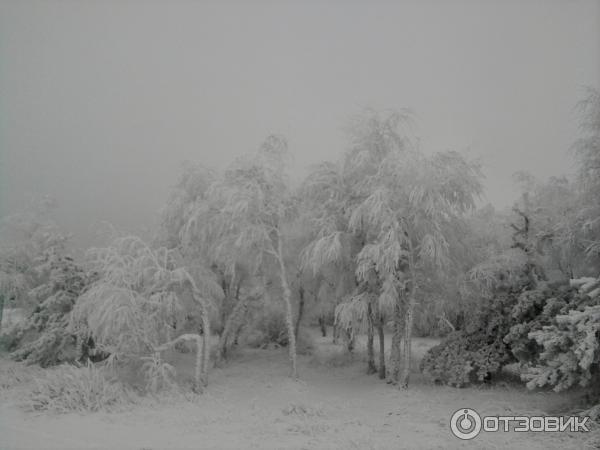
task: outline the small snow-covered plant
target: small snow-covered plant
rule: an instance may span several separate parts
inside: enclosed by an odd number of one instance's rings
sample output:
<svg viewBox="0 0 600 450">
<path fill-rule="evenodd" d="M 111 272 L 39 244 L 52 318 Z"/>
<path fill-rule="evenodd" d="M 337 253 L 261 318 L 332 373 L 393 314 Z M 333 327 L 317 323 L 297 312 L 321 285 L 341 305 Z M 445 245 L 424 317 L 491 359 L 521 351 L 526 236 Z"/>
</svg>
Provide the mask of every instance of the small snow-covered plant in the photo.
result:
<svg viewBox="0 0 600 450">
<path fill-rule="evenodd" d="M 66 412 L 75 411 L 94 411 L 120 409 L 131 403 L 135 402 L 135 395 L 119 382 L 109 379 L 105 367 L 100 367 L 89 362 L 86 366 L 62 365 L 46 371 L 42 377 L 35 379 L 36 386 L 29 395 L 30 406 L 33 410 L 42 411 Z"/>
<path fill-rule="evenodd" d="M 165 362 L 161 359 L 159 353 L 156 353 L 150 356 L 145 356 L 141 358 L 144 362 L 142 366 L 142 371 L 146 380 L 146 390 L 153 393 L 156 393 L 162 390 L 167 390 L 175 387 L 175 380 L 176 370 L 172 365 Z"/>
<path fill-rule="evenodd" d="M 110 354 L 110 362 L 138 360 L 143 357 L 159 358 L 159 354 L 183 340 L 195 340 L 198 344 L 196 379 L 196 390 L 207 384 L 210 329 L 209 315 L 212 299 L 221 296 L 220 288 L 215 282 L 210 271 L 200 266 L 187 263 L 176 251 L 163 248 L 153 249 L 137 236 L 117 238 L 110 247 L 91 250 L 88 256 L 91 267 L 98 275 L 98 279 L 78 300 L 73 310 L 70 327 L 83 343 L 91 336 L 99 349 Z M 202 326 L 202 337 L 198 334 L 180 334 L 186 316 L 199 316 Z"/>
<path fill-rule="evenodd" d="M 20 362 L 5 360 L 0 366 L 0 392 L 3 390 L 8 390 L 20 385 L 26 384 L 32 381 L 36 375 L 42 374 L 42 369 L 38 367 L 27 366 Z"/>
<path fill-rule="evenodd" d="M 253 327 L 257 335 L 254 340 L 253 345 L 262 347 L 270 344 L 274 344 L 285 347 L 289 344 L 288 330 L 286 322 L 285 311 L 279 307 L 271 307 L 265 310 L 259 317 Z"/>
</svg>

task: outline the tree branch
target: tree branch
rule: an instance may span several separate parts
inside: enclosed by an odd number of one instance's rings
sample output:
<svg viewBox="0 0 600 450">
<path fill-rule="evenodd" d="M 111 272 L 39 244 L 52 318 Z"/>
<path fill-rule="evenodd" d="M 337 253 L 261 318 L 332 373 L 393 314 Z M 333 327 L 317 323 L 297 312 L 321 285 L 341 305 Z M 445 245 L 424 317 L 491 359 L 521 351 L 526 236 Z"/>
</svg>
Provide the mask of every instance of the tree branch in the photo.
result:
<svg viewBox="0 0 600 450">
<path fill-rule="evenodd" d="M 172 347 L 179 342 L 184 341 L 189 341 L 194 340 L 194 341 L 200 337 L 200 335 L 196 334 L 184 334 L 179 336 L 173 340 L 170 341 L 157 347 L 153 348 L 154 352 L 161 352 L 167 350 Z"/>
</svg>

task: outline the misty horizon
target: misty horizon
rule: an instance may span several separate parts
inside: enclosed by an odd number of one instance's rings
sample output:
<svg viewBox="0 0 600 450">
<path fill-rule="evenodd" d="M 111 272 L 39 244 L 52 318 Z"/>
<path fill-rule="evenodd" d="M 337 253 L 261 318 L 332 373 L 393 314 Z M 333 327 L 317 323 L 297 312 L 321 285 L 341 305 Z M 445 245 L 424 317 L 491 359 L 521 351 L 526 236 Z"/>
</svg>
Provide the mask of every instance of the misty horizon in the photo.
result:
<svg viewBox="0 0 600 450">
<path fill-rule="evenodd" d="M 224 2 L 124 2 L 83 3 L 73 2 L 2 2 L 0 17 L 0 172 L 0 217 L 25 209 L 31 200 L 47 195 L 57 199 L 59 225 L 74 235 L 76 245 L 84 246 L 92 240 L 96 224 L 107 220 L 120 229 L 137 232 L 156 219 L 180 173 L 184 161 L 222 168 L 238 155 L 255 150 L 267 135 L 275 132 L 286 137 L 294 157 L 289 173 L 295 181 L 301 179 L 309 165 L 336 158 L 346 147 L 345 123 L 364 108 L 381 110 L 410 108 L 414 113 L 416 134 L 425 153 L 452 149 L 481 160 L 485 177 L 482 203 L 505 209 L 516 200 L 518 192 L 510 177 L 523 169 L 542 179 L 572 173 L 574 160 L 568 149 L 578 136 L 576 104 L 583 96 L 585 86 L 597 87 L 600 76 L 600 2 L 439 2 L 365 3 Z"/>
</svg>

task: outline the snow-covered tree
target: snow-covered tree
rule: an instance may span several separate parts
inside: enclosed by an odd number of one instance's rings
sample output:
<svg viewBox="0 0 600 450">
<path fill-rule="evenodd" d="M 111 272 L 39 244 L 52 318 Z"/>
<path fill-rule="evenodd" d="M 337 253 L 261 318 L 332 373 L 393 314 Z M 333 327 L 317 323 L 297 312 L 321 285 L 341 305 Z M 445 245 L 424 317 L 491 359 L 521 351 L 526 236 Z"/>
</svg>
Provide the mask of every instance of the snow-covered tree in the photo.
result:
<svg viewBox="0 0 600 450">
<path fill-rule="evenodd" d="M 4 218 L 0 224 L 0 324 L 3 310 L 5 304 L 21 309 L 25 316 L 24 320 L 3 331 L 3 340 L 14 359 L 40 364 L 46 366 L 74 359 L 74 344 L 72 335 L 65 329 L 69 314 L 76 299 L 85 288 L 88 278 L 82 269 L 68 254 L 67 244 L 69 236 L 61 232 L 55 223 L 51 220 L 50 215 L 55 206 L 55 202 L 49 198 L 43 198 L 28 209 Z"/>
<path fill-rule="evenodd" d="M 235 340 L 236 336 L 247 317 L 245 313 L 250 303 L 257 299 L 257 272 L 258 268 L 256 255 L 251 252 L 244 252 L 234 246 L 235 241 L 231 236 L 223 236 L 220 222 L 222 218 L 221 211 L 225 201 L 214 185 L 220 182 L 221 174 L 203 166 L 187 163 L 162 213 L 162 221 L 159 242 L 171 249 L 176 249 L 190 261 L 203 262 L 213 273 L 223 292 L 223 296 L 217 306 L 215 330 L 219 335 L 216 364 L 227 356 L 228 349 Z"/>
<path fill-rule="evenodd" d="M 215 245 L 215 253 L 224 257 L 228 255 L 230 264 L 225 265 L 231 268 L 240 254 L 252 258 L 249 267 L 264 268 L 271 262 L 275 264 L 281 286 L 283 299 L 286 309 L 286 321 L 288 329 L 288 342 L 292 377 L 297 378 L 296 350 L 290 280 L 285 261 L 284 229 L 294 210 L 294 203 L 285 174 L 285 164 L 288 157 L 287 144 L 283 137 L 271 135 L 267 138 L 256 153 L 243 156 L 235 160 L 225 171 L 222 177 L 213 184 L 210 190 L 212 198 L 221 206 L 212 223 L 211 238 Z"/>
<path fill-rule="evenodd" d="M 0 224 L 0 318 L 4 306 L 24 308 L 28 313 L 38 305 L 37 299 L 29 296 L 29 291 L 45 280 L 39 278 L 39 271 L 35 268 L 46 261 L 50 253 L 65 254 L 69 236 L 61 231 L 50 216 L 57 203 L 49 197 L 45 197 L 32 204 L 29 208 L 1 219 Z"/>
<path fill-rule="evenodd" d="M 77 299 L 85 289 L 88 283 L 88 277 L 81 267 L 76 264 L 69 256 L 56 252 L 47 252 L 43 259 L 38 260 L 38 264 L 35 268 L 39 282 L 36 286 L 29 291 L 28 295 L 37 305 L 24 321 L 15 325 L 15 329 L 11 331 L 12 337 L 9 350 L 14 350 L 10 355 L 13 359 L 47 366 L 75 360 L 75 339 L 68 329 L 69 315 Z"/>
<path fill-rule="evenodd" d="M 200 390 L 206 385 L 209 359 L 210 325 L 209 316 L 214 300 L 219 299 L 222 293 L 211 272 L 203 266 L 186 261 L 177 251 L 164 248 L 152 248 L 138 237 L 126 236 L 115 240 L 109 247 L 90 249 L 88 253 L 88 263 L 98 278 L 76 302 L 71 318 L 70 327 L 79 338 L 80 345 L 92 337 L 98 349 L 110 354 L 110 362 L 146 359 L 146 373 L 150 387 L 155 386 L 158 375 L 167 377 L 174 369 L 162 362 L 161 353 L 182 340 L 193 340 L 197 342 L 196 389 Z M 187 316 L 196 314 L 201 319 L 201 333 L 191 334 L 181 332 L 181 325 Z"/>
<path fill-rule="evenodd" d="M 584 99 L 579 103 L 581 136 L 573 146 L 579 165 L 578 180 L 581 197 L 581 206 L 577 218 L 583 232 L 585 245 L 585 252 L 592 262 L 598 263 L 600 259 L 600 93 L 597 89 L 588 88 Z"/>
<path fill-rule="evenodd" d="M 314 239 L 306 248 L 303 255 L 304 264 L 316 271 L 328 271 L 335 274 L 335 298 L 347 300 L 336 307 L 336 323 L 345 333 L 349 349 L 353 347 L 353 334 L 356 327 L 366 329 L 368 337 L 368 372 L 373 372 L 373 323 L 377 326 L 381 351 L 384 347 L 383 319 L 387 311 L 400 315 L 387 300 L 389 296 L 381 296 L 380 287 L 382 280 L 377 280 L 369 285 L 360 285 L 356 272 L 358 262 L 357 255 L 374 237 L 366 228 L 350 227 L 350 220 L 355 210 L 372 192 L 368 182 L 378 171 L 388 154 L 403 152 L 411 145 L 401 131 L 402 125 L 410 122 L 408 113 L 388 112 L 384 113 L 368 110 L 352 119 L 348 127 L 350 146 L 338 162 L 320 164 L 314 167 L 305 182 L 306 199 L 312 212 L 314 232 Z M 380 377 L 385 378 L 386 371 L 384 353 L 380 351 Z M 393 342 L 393 352 L 400 345 L 396 338 Z"/>
<path fill-rule="evenodd" d="M 371 193 L 353 212 L 350 222 L 351 228 L 367 230 L 376 236 L 373 242 L 365 246 L 358 255 L 357 274 L 361 279 L 367 277 L 371 270 L 375 270 L 383 281 L 384 290 L 399 301 L 404 292 L 409 298 L 405 305 L 404 338 L 404 357 L 402 385 L 407 386 L 410 372 L 410 350 L 415 306 L 419 300 L 419 288 L 427 282 L 427 272 L 432 271 L 443 271 L 450 265 L 448 231 L 458 225 L 456 219 L 474 206 L 475 196 L 481 192 L 480 176 L 478 166 L 466 160 L 456 152 L 439 153 L 429 157 L 417 151 L 393 152 L 385 159 L 376 173 L 366 181 Z"/>
</svg>

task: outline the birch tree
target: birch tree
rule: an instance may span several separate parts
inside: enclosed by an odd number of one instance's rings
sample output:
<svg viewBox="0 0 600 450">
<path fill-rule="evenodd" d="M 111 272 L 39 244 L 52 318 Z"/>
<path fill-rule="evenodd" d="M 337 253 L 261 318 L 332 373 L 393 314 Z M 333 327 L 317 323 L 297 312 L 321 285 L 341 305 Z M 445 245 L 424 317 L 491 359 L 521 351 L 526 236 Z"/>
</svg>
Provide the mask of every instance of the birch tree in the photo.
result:
<svg viewBox="0 0 600 450">
<path fill-rule="evenodd" d="M 316 271 L 321 271 L 334 266 L 340 273 L 351 274 L 352 283 L 338 283 L 339 288 L 336 294 L 347 298 L 347 304 L 340 304 L 336 315 L 337 323 L 343 322 L 344 327 L 351 327 L 357 318 L 363 318 L 368 336 L 368 354 L 373 355 L 373 323 L 377 326 L 380 345 L 380 377 L 385 378 L 386 373 L 384 351 L 384 315 L 390 312 L 401 318 L 400 307 L 389 301 L 392 284 L 385 284 L 386 290 L 382 290 L 383 280 L 370 268 L 362 273 L 365 282 L 367 273 L 375 275 L 374 282 L 361 286 L 357 277 L 358 255 L 377 235 L 367 226 L 351 226 L 350 221 L 357 207 L 371 195 L 371 181 L 390 154 L 402 154 L 412 146 L 405 129 L 410 123 L 410 115 L 405 111 L 380 113 L 368 110 L 350 120 L 348 130 L 350 146 L 338 162 L 321 164 L 315 167 L 306 180 L 305 187 L 313 216 L 315 238 L 306 248 L 303 256 L 304 262 Z M 400 329 L 395 329 L 392 345 L 392 356 L 398 352 Z M 372 373 L 374 364 L 370 355 L 367 371 Z M 365 287 L 371 291 L 365 293 Z"/>
<path fill-rule="evenodd" d="M 468 162 L 456 152 L 447 152 L 428 157 L 416 150 L 389 153 L 383 160 L 375 174 L 364 181 L 371 194 L 354 209 L 349 224 L 353 230 L 368 230 L 377 236 L 373 242 L 365 246 L 357 256 L 358 263 L 357 274 L 361 280 L 373 269 L 383 281 L 383 292 L 389 297 L 395 297 L 394 316 L 395 332 L 400 328 L 400 310 L 404 308 L 402 387 L 407 387 L 409 383 L 411 343 L 415 308 L 419 300 L 420 284 L 426 282 L 428 271 L 444 270 L 448 265 L 449 244 L 446 234 L 447 228 L 454 226 L 454 219 L 474 206 L 474 197 L 481 192 L 480 176 L 477 165 Z M 397 354 L 392 356 L 392 382 L 398 382 L 399 360 Z M 401 302 L 405 294 L 407 299 Z"/>
<path fill-rule="evenodd" d="M 286 321 L 288 333 L 291 376 L 297 379 L 296 345 L 289 274 L 285 262 L 284 228 L 292 216 L 294 202 L 290 192 L 285 173 L 285 167 L 288 156 L 287 143 L 281 136 L 270 135 L 255 153 L 238 158 L 226 169 L 221 179 L 211 187 L 211 194 L 222 206 L 217 216 L 214 239 L 217 244 L 216 253 L 224 254 L 238 253 L 251 256 L 253 260 L 250 266 L 260 268 L 274 261 L 281 285 L 283 301 L 286 309 Z"/>
<path fill-rule="evenodd" d="M 237 330 L 244 319 L 244 311 L 252 296 L 248 293 L 251 289 L 255 268 L 251 266 L 253 255 L 247 255 L 234 249 L 232 236 L 225 236 L 221 233 L 220 212 L 224 201 L 213 188 L 214 184 L 220 181 L 218 173 L 203 166 L 188 163 L 184 166 L 183 171 L 162 213 L 162 224 L 160 236 L 160 242 L 168 248 L 176 249 L 190 261 L 201 262 L 212 271 L 223 293 L 218 309 L 219 328 L 216 330 L 219 335 L 215 365 L 226 357 L 227 349 L 231 342 L 232 333 Z"/>
<path fill-rule="evenodd" d="M 187 264 L 177 252 L 163 247 L 154 249 L 136 236 L 126 236 L 115 240 L 109 247 L 90 249 L 88 255 L 89 267 L 98 274 L 98 279 L 76 302 L 71 316 L 70 327 L 81 343 L 92 337 L 98 348 L 110 354 L 109 362 L 141 360 L 146 362 L 144 366 L 149 386 L 156 388 L 158 384 L 168 384 L 175 369 L 162 361 L 161 354 L 180 341 L 196 341 L 197 353 L 195 376 L 195 389 L 200 392 L 208 381 L 210 329 L 209 315 L 214 299 L 218 299 L 222 294 L 210 271 L 199 265 Z M 182 322 L 186 315 L 194 312 L 194 308 L 200 315 L 203 333 L 174 335 L 178 330 L 174 324 Z"/>
</svg>

